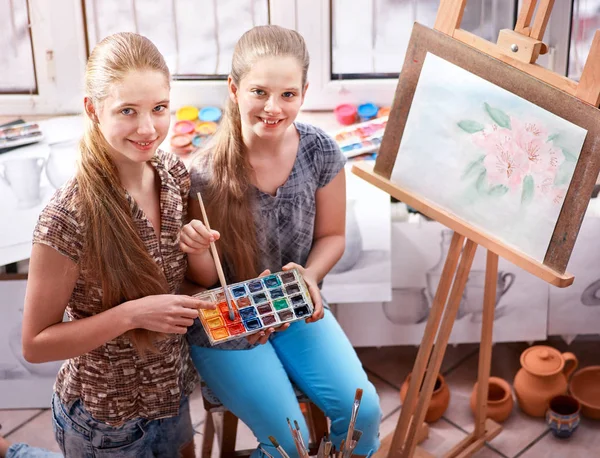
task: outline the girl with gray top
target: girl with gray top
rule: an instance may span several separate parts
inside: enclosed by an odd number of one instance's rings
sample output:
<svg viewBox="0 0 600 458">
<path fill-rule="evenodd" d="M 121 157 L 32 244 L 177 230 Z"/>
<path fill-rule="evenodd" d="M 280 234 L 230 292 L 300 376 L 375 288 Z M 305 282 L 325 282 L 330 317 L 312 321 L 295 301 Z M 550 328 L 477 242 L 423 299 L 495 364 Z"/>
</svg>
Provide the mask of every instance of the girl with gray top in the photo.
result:
<svg viewBox="0 0 600 458">
<path fill-rule="evenodd" d="M 381 417 L 378 397 L 353 348 L 321 296 L 319 286 L 325 276 L 341 257 L 345 246 L 345 159 L 334 140 L 318 128 L 294 121 L 306 95 L 309 58 L 303 38 L 297 32 L 276 26 L 260 26 L 247 31 L 235 46 L 231 73 L 228 79 L 229 97 L 224 118 L 212 142 L 191 166 L 190 218 L 201 219 L 196 193 L 201 191 L 212 227 L 219 231 L 221 256 L 229 283 L 255 278 L 262 272 L 297 269 L 302 273 L 315 306 L 314 314 L 306 320 L 280 326 L 252 336 L 212 347 L 198 319 L 187 334 L 192 360 L 208 386 L 224 405 L 252 429 L 260 444 L 253 456 L 263 456 L 262 448 L 272 455 L 277 453 L 267 436 L 274 436 L 290 456 L 298 456 L 285 418 L 299 421 L 304 441 L 308 444 L 308 431 L 293 390 L 292 381 L 331 419 L 331 439 L 338 449 L 348 429 L 355 391 L 362 387 L 363 395 L 356 428 L 364 431 L 354 454 L 369 455 L 379 447 L 378 431 Z M 203 279 L 216 277 L 190 255 L 187 277 L 210 288 Z"/>
</svg>

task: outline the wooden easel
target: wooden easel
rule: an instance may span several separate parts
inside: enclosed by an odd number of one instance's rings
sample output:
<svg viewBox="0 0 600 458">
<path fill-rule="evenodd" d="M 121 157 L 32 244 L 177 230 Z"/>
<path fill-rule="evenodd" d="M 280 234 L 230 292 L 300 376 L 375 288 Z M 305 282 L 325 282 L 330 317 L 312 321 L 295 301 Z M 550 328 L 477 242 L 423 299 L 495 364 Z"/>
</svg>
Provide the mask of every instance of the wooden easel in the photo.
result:
<svg viewBox="0 0 600 458">
<path fill-rule="evenodd" d="M 444 456 L 448 458 L 469 457 L 501 432 L 501 426 L 490 419 L 486 420 L 488 384 L 490 373 L 492 349 L 492 333 L 495 308 L 499 255 L 552 285 L 563 287 L 573 284 L 573 276 L 563 271 L 577 233 L 559 255 L 549 249 L 543 264 L 521 254 L 458 218 L 389 180 L 395 156 L 391 154 L 381 157 L 384 149 L 397 151 L 402 133 L 394 132 L 394 119 L 390 118 L 375 168 L 364 163 L 355 164 L 352 169 L 355 174 L 426 215 L 454 230 L 454 234 L 413 369 L 410 383 L 397 426 L 389 446 L 388 458 L 430 457 L 431 455 L 417 446 L 426 414 L 471 267 L 477 246 L 481 245 L 487 249 L 486 272 L 478 373 L 477 405 L 474 431 Z M 524 0 L 514 30 L 502 30 L 496 45 L 459 28 L 467 0 L 441 0 L 434 29 L 547 83 L 595 107 L 600 104 L 600 31 L 596 32 L 580 82 L 575 82 L 535 64 L 536 57 L 548 51 L 546 45 L 541 42 L 555 0 L 541 0 L 532 25 L 532 20 L 537 0 Z M 594 158 L 590 173 L 579 172 L 576 189 L 568 189 L 572 196 L 564 201 L 583 215 L 600 165 Z M 553 238 L 569 228 L 571 223 L 561 223 L 560 218 Z M 588 191 L 585 202 L 575 201 L 574 193 L 584 193 Z M 402 105 L 403 100 L 393 102 Z"/>
</svg>

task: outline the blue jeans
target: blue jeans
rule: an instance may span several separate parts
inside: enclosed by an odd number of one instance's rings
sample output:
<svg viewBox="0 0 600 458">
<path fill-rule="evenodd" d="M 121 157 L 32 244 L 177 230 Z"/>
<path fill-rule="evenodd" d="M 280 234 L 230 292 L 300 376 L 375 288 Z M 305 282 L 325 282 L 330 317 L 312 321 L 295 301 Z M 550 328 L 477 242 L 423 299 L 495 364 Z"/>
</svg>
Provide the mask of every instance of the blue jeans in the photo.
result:
<svg viewBox="0 0 600 458">
<path fill-rule="evenodd" d="M 355 351 L 330 311 L 326 309 L 324 318 L 316 323 L 295 322 L 287 330 L 273 334 L 268 343 L 248 350 L 228 350 L 191 346 L 190 352 L 196 368 L 208 386 L 222 404 L 245 423 L 253 431 L 262 448 L 274 456 L 280 456 L 267 437 L 272 435 L 292 458 L 298 456 L 286 419 L 298 421 L 305 443 L 308 444 L 308 429 L 301 412 L 290 380 L 312 400 L 331 420 L 331 439 L 337 448 L 346 436 L 356 389 L 363 388 L 363 394 L 355 429 L 364 432 L 353 454 L 366 455 L 375 452 L 379 446 L 379 427 L 382 415 L 376 390 L 369 380 Z M 257 457 L 263 455 L 258 448 L 252 456 Z"/>
<path fill-rule="evenodd" d="M 192 442 L 194 432 L 192 426 L 189 408 L 189 402 L 187 397 L 182 399 L 178 416 L 155 420 L 137 419 L 131 420 L 118 427 L 110 426 L 94 419 L 84 408 L 80 400 L 64 406 L 55 393 L 52 402 L 53 425 L 57 442 L 66 458 L 134 457 L 139 458 L 153 457 L 178 458 L 180 449 Z"/>
<path fill-rule="evenodd" d="M 15 443 L 10 446 L 7 451 L 5 458 L 61 458 L 64 456 L 62 454 L 49 451 L 45 449 L 30 446 L 26 444 L 22 443 Z"/>
</svg>

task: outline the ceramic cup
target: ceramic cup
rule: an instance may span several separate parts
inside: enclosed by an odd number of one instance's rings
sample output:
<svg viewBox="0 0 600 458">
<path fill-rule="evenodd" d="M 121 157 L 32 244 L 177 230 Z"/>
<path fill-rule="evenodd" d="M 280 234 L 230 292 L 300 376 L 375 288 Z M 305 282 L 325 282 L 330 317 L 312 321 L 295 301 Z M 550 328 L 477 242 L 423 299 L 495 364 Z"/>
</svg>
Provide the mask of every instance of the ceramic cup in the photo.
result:
<svg viewBox="0 0 600 458">
<path fill-rule="evenodd" d="M 71 139 L 64 141 L 50 144 L 50 151 L 46 166 L 46 175 L 52 186 L 58 189 L 75 174 L 76 168 L 76 162 L 79 151 L 79 139 Z"/>
<path fill-rule="evenodd" d="M 421 323 L 429 316 L 429 304 L 426 292 L 426 288 L 412 287 L 404 288 L 392 289 L 392 301 L 383 303 L 382 305 L 384 314 L 388 320 L 395 324 L 410 325 Z"/>
<path fill-rule="evenodd" d="M 465 287 L 468 299 L 461 305 L 463 314 L 470 313 L 481 314 L 483 310 L 483 305 L 485 281 L 485 271 L 472 270 L 469 275 L 467 283 Z M 498 274 L 495 305 L 497 306 L 502 296 L 509 290 L 513 283 L 515 278 L 514 274 L 510 272 L 499 272 Z"/>
<path fill-rule="evenodd" d="M 581 407 L 579 402 L 571 396 L 567 395 L 560 395 L 552 398 L 549 403 L 549 407 L 546 414 L 546 422 L 554 435 L 559 438 L 566 438 L 570 437 L 580 424 L 580 411 Z"/>
<path fill-rule="evenodd" d="M 41 172 L 45 162 L 44 158 L 38 157 L 25 157 L 7 160 L 0 163 L 0 179 L 10 187 L 17 199 L 18 208 L 29 208 L 39 204 L 41 200 L 40 189 L 40 180 Z"/>
</svg>

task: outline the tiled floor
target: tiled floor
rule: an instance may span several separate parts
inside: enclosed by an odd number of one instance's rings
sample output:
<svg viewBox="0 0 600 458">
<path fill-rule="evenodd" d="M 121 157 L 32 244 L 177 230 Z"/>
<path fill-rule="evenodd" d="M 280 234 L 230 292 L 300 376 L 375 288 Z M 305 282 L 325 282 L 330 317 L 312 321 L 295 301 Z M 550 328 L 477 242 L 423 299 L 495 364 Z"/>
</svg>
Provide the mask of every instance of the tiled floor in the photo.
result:
<svg viewBox="0 0 600 458">
<path fill-rule="evenodd" d="M 600 456 L 600 423 L 583 419 L 580 427 L 569 440 L 558 440 L 548 433 L 543 420 L 528 417 L 515 407 L 501 434 L 475 455 L 479 458 L 519 457 L 524 458 L 582 458 Z M 451 390 L 451 403 L 443 418 L 431 426 L 429 438 L 421 446 L 436 456 L 440 456 L 463 438 L 473 429 L 473 417 L 469 408 L 469 399 L 477 371 L 478 347 L 474 345 L 449 346 L 441 370 Z M 411 369 L 417 351 L 416 347 L 385 347 L 381 348 L 359 348 L 358 352 L 371 380 L 379 392 L 384 417 L 381 429 L 382 438 L 394 431 L 400 412 L 399 387 Z M 0 410 L 0 421 L 3 433 L 12 441 L 22 441 L 52 450 L 57 450 L 53 437 L 49 410 Z M 511 383 L 519 367 L 519 356 L 527 344 L 496 344 L 493 350 L 492 375 L 504 378 Z M 569 347 L 560 340 L 552 340 L 549 344 L 563 351 L 571 351 L 578 356 L 581 366 L 600 364 L 600 341 L 578 338 Z M 204 412 L 200 395 L 197 391 L 191 399 L 193 425 L 196 431 L 196 449 L 199 456 L 203 438 Z M 251 448 L 257 445 L 253 435 L 243 424 L 238 429 L 238 448 Z M 213 454 L 217 455 L 216 443 Z"/>
</svg>

